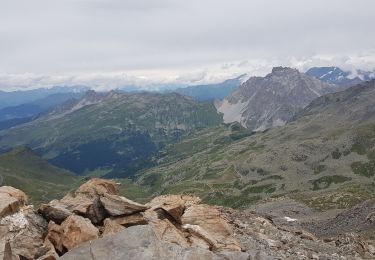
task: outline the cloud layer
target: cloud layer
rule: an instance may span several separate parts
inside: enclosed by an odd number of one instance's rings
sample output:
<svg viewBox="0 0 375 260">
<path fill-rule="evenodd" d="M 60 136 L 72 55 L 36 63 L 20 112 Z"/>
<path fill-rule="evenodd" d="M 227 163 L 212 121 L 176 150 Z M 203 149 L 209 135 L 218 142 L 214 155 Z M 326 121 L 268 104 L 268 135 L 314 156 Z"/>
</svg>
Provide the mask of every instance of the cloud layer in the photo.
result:
<svg viewBox="0 0 375 260">
<path fill-rule="evenodd" d="M 245 72 L 253 74 L 264 74 L 274 65 L 293 66 L 302 69 L 315 65 L 338 65 L 350 70 L 356 68 L 371 70 L 375 69 L 375 36 L 373 32 L 375 2 L 371 0 L 304 0 L 192 0 L 188 1 L 176 0 L 32 0 L 0 0 L 0 89 L 6 89 L 52 85 L 91 84 L 99 88 L 110 88 L 126 85 L 142 85 L 172 83 L 190 84 L 217 81 L 229 76 Z"/>
</svg>

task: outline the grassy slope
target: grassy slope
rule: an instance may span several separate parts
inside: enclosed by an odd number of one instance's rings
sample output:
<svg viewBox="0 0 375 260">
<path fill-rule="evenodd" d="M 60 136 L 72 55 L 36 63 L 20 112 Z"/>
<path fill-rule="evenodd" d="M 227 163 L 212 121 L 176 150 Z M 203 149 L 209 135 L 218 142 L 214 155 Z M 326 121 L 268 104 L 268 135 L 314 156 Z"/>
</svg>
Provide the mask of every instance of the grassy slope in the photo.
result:
<svg viewBox="0 0 375 260">
<path fill-rule="evenodd" d="M 5 154 L 0 155 L 0 177 L 2 182 L 1 185 L 13 186 L 24 191 L 29 197 L 32 203 L 36 204 L 52 200 L 52 199 L 59 198 L 66 194 L 69 190 L 74 189 L 80 182 L 79 178 L 69 172 L 50 165 L 50 164 L 36 155 L 30 150 L 26 148 L 17 148 L 12 151 Z"/>
<path fill-rule="evenodd" d="M 38 156 L 28 148 L 19 147 L 7 153 L 0 155 L 0 185 L 8 186 L 12 186 L 22 190 L 27 194 L 31 203 L 37 206 L 38 204 L 61 198 L 70 191 L 75 189 L 81 184 L 91 178 L 96 176 L 79 177 L 70 172 L 51 165 L 46 161 Z M 115 181 L 121 182 L 120 193 L 128 198 L 143 202 L 150 196 L 144 189 L 126 179 L 115 179 Z"/>
<path fill-rule="evenodd" d="M 363 93 L 350 90 L 338 95 L 331 95 L 321 104 L 312 106 L 297 120 L 283 127 L 241 138 L 241 130 L 230 129 L 231 127 L 219 127 L 212 131 L 203 131 L 167 148 L 160 158 L 156 167 L 143 171 L 138 177 L 138 183 L 147 186 L 150 192 L 155 194 L 164 193 L 193 193 L 202 197 L 205 202 L 236 207 L 243 207 L 265 198 L 288 196 L 302 201 L 318 209 L 339 208 L 346 208 L 366 199 L 375 197 L 375 117 L 371 111 L 375 98 L 373 88 Z M 232 135 L 238 135 L 238 138 L 232 139 Z"/>
</svg>

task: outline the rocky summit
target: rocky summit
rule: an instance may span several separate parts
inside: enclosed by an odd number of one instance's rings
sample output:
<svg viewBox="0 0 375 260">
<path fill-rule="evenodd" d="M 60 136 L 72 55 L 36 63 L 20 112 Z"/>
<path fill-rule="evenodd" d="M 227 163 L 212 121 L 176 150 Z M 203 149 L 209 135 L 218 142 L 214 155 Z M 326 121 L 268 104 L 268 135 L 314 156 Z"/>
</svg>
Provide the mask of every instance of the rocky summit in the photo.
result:
<svg viewBox="0 0 375 260">
<path fill-rule="evenodd" d="M 371 258 L 375 257 L 375 241 L 368 237 L 363 237 L 349 233 L 323 235 L 314 232 L 318 225 L 327 226 L 329 221 L 302 226 L 287 224 L 296 220 L 290 219 L 284 223 L 274 221 L 273 217 L 249 211 L 237 211 L 233 209 L 202 204 L 199 198 L 191 195 L 165 195 L 157 197 L 145 204 L 140 204 L 119 195 L 118 184 L 110 180 L 92 179 L 61 199 L 40 205 L 37 209 L 27 203 L 27 196 L 20 190 L 6 186 L 0 187 L 0 258 L 5 260 L 20 259 L 37 259 L 41 260 L 68 259 L 190 259 L 335 259 Z M 367 229 L 374 228 L 375 201 L 370 201 L 364 204 L 365 210 L 358 206 L 355 211 L 366 212 Z M 336 219 L 342 224 L 345 213 L 341 213 Z M 353 216 L 353 211 L 348 211 L 347 215 Z"/>
<path fill-rule="evenodd" d="M 336 85 L 325 83 L 315 78 L 302 73 L 295 69 L 286 67 L 275 67 L 270 74 L 264 77 L 252 77 L 229 95 L 221 102 L 216 105 L 219 112 L 223 113 L 225 122 L 228 123 L 237 121 L 249 129 L 257 131 L 265 130 L 274 127 L 283 125 L 290 120 L 313 100 L 321 95 L 345 89 Z"/>
</svg>

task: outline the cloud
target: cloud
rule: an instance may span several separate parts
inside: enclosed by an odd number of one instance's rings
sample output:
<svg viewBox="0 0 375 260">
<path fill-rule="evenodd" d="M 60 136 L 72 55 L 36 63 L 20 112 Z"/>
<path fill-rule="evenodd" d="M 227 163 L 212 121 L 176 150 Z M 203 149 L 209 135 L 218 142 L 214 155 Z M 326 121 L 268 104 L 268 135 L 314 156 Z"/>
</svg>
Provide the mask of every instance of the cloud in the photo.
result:
<svg viewBox="0 0 375 260">
<path fill-rule="evenodd" d="M 304 69 L 308 66 L 316 64 L 342 65 L 352 70 L 353 66 L 363 69 L 374 70 L 375 36 L 373 32 L 375 0 L 332 0 L 328 1 L 320 0 L 251 0 L 192 0 L 188 1 L 176 0 L 69 0 L 62 1 L 54 0 L 0 0 L 0 60 L 1 88 L 7 87 L 41 85 L 55 82 L 70 84 L 80 82 L 103 86 L 113 86 L 123 84 L 127 82 L 141 84 L 148 82 L 192 81 L 196 77 L 197 82 L 218 80 L 227 75 L 241 73 L 246 70 L 250 73 L 263 73 L 272 65 L 294 65 Z M 202 71 L 206 71 L 206 75 L 202 76 Z"/>
</svg>

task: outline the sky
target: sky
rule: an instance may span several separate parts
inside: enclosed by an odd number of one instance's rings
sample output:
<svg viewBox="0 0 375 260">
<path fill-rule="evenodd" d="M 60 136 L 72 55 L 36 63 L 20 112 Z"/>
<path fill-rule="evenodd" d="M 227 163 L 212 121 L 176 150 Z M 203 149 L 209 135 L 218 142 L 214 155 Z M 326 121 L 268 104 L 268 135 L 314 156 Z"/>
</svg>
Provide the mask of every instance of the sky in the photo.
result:
<svg viewBox="0 0 375 260">
<path fill-rule="evenodd" d="M 339 66 L 346 70 L 375 70 L 375 1 L 369 0 L 179 0 L 0 0 L 0 90 L 9 90 L 25 88 L 47 87 L 55 85 L 88 85 L 98 89 L 108 89 L 126 86 L 141 86 L 148 88 L 179 84 L 189 85 L 216 82 L 245 73 L 249 75 L 265 75 L 274 66 L 291 66 L 303 71 L 313 66 Z"/>
</svg>

